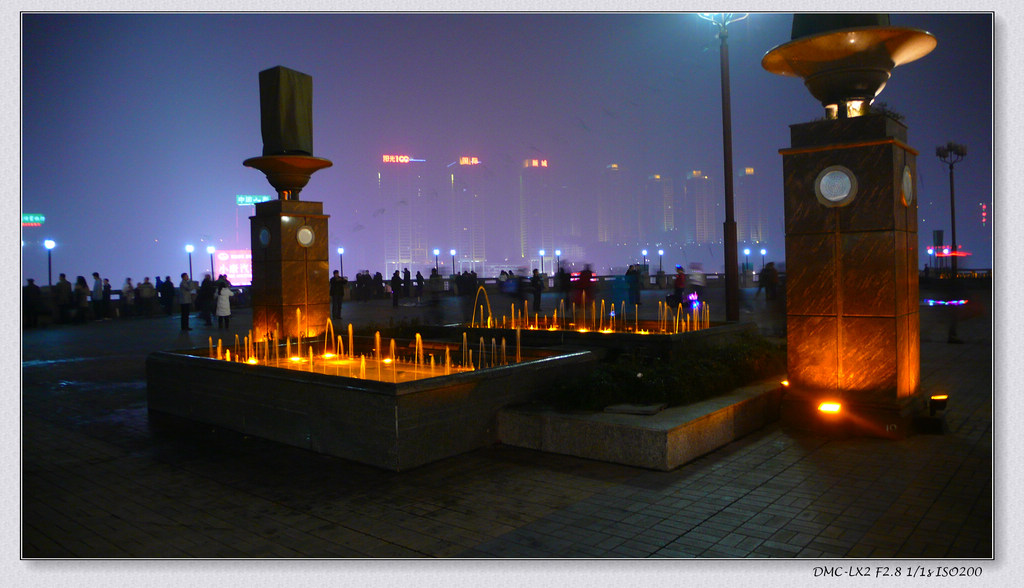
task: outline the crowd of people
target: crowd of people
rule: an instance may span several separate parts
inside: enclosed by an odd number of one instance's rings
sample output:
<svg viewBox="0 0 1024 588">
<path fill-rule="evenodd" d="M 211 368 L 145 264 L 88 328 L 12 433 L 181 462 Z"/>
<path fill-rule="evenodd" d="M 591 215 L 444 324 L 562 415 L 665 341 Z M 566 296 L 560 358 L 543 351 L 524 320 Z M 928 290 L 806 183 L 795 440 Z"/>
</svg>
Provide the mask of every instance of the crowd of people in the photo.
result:
<svg viewBox="0 0 1024 588">
<path fill-rule="evenodd" d="M 91 285 L 85 276 L 78 275 L 72 283 L 63 272 L 46 293 L 29 277 L 23 289 L 22 309 L 25 329 L 39 327 L 41 315 L 50 315 L 55 324 L 76 324 L 120 318 L 171 315 L 177 306 L 181 315 L 181 330 L 190 330 L 188 317 L 195 311 L 199 320 L 212 327 L 212 318 L 216 315 L 220 327 L 227 328 L 230 320 L 231 297 L 235 292 L 225 274 L 213 280 L 210 274 L 205 274 L 202 282 L 195 282 L 184 272 L 176 285 L 169 276 L 155 278 L 153 283 L 148 276 L 136 284 L 129 276 L 118 289 L 111 284 L 109 278 L 102 278 L 98 272 L 93 272 Z"/>
<path fill-rule="evenodd" d="M 24 328 L 38 328 L 40 315 L 50 314 L 55 323 L 83 323 L 88 321 L 173 314 L 176 307 L 181 314 L 181 330 L 191 331 L 190 316 L 194 313 L 206 326 L 212 326 L 213 317 L 217 316 L 218 328 L 229 328 L 232 299 L 237 293 L 224 274 L 214 280 L 208 272 L 200 283 L 183 273 L 177 284 L 168 276 L 151 281 L 148 276 L 136 284 L 128 277 L 118 290 L 97 272 L 93 272 L 91 286 L 85 276 L 78 276 L 72 283 L 63 272 L 46 296 L 32 278 L 27 279 L 23 291 Z M 340 319 L 345 297 L 358 302 L 389 297 L 396 308 L 403 298 L 428 308 L 428 321 L 441 323 L 440 299 L 446 292 L 445 282 L 434 267 L 426 279 L 419 270 L 415 275 L 408 268 L 396 271 L 386 283 L 381 272 L 360 271 L 352 284 L 335 269 L 329 283 L 332 319 Z M 497 277 L 498 290 L 518 303 L 530 300 L 530 312 L 542 312 L 542 294 L 548 287 L 549 279 L 534 268 L 531 275 L 503 269 Z M 597 279 L 589 263 L 578 273 L 570 274 L 561 266 L 551 278 L 551 287 L 566 304 L 593 301 Z M 702 301 L 706 280 L 700 264 L 691 263 L 688 272 L 679 264 L 671 284 L 673 293 L 666 297 L 671 306 L 695 296 Z M 476 293 L 481 283 L 475 271 L 465 271 L 450 277 L 447 293 L 459 297 L 464 320 L 470 320 Z M 631 265 L 617 282 L 623 289 L 617 294 L 632 305 L 639 305 L 642 276 L 640 266 Z M 768 263 L 759 275 L 756 297 L 765 289 L 766 300 L 775 300 L 779 275 L 773 263 Z"/>
</svg>

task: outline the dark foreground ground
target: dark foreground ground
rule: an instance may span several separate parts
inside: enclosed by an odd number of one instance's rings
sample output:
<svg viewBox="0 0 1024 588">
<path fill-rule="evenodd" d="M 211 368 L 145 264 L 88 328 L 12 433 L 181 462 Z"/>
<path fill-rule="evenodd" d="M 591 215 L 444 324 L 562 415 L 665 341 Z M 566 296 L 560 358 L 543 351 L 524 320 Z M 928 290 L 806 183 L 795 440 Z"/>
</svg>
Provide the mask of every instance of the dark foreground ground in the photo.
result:
<svg viewBox="0 0 1024 588">
<path fill-rule="evenodd" d="M 233 585 L 239 574 L 257 574 L 247 585 L 366 585 L 386 574 L 395 582 L 440 576 L 457 581 L 476 576 L 491 586 L 611 581 L 628 584 L 648 574 L 649 585 L 679 585 L 683 574 L 791 574 L 822 582 L 825 566 L 838 567 L 847 575 L 861 565 L 906 576 L 914 566 L 926 571 L 958 563 L 983 569 L 987 579 L 1008 571 L 997 557 L 1006 553 L 1004 521 L 993 519 L 993 351 L 989 291 L 973 293 L 985 312 L 960 323 L 961 345 L 946 344 L 945 320 L 939 309 L 922 307 L 921 379 L 925 392 L 950 394 L 946 435 L 915 435 L 900 441 L 860 438 L 828 438 L 772 425 L 673 471 L 658 472 L 501 446 L 490 447 L 402 473 L 392 473 L 211 427 L 151 423 L 146 406 L 144 359 L 150 351 L 201 346 L 225 332 L 193 320 L 193 332 L 182 334 L 176 317 L 107 321 L 26 331 L 22 339 L 20 449 L 20 521 L 9 521 L 19 534 L 19 585 L 74 585 L 80 580 L 133 578 L 126 585 L 180 584 L 177 574 L 196 584 Z M 424 309 L 381 302 L 345 303 L 344 322 L 385 324 L 389 319 L 418 317 Z M 137 562 L 129 558 L 456 558 L 430 565 L 408 561 L 280 562 Z M 780 306 L 767 306 L 763 299 L 754 299 L 741 319 L 757 321 L 764 331 L 779 334 L 785 329 Z M 230 332 L 245 333 L 251 317 L 245 309 L 236 312 Z M 644 311 L 655 313 L 659 291 L 644 292 Z M 711 290 L 712 320 L 724 308 Z M 71 558 L 116 558 L 114 562 L 72 562 Z M 663 558 L 660 563 L 636 562 L 633 558 Z"/>
</svg>

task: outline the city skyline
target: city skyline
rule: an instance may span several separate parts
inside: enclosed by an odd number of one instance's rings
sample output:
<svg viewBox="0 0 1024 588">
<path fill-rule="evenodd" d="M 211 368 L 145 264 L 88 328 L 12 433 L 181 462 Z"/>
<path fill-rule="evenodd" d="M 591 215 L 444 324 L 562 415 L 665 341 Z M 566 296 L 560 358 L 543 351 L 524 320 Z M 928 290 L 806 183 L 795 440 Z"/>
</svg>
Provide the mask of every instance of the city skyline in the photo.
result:
<svg viewBox="0 0 1024 588">
<path fill-rule="evenodd" d="M 499 263 L 521 244 L 517 184 L 524 158 L 550 160 L 554 191 L 549 216 L 561 231 L 581 241 L 564 245 L 561 260 L 621 267 L 640 259 L 628 246 L 586 247 L 588 221 L 597 215 L 602 172 L 613 163 L 629 174 L 632 198 L 640 198 L 646 178 L 655 173 L 671 179 L 678 198 L 688 173 L 698 169 L 716 183 L 708 201 L 720 208 L 722 167 L 717 43 L 713 28 L 692 13 L 533 14 L 23 14 L 22 212 L 46 217 L 40 226 L 23 227 L 22 275 L 46 283 L 46 239 L 54 239 L 53 272 L 85 276 L 96 270 L 119 285 L 125 277 L 176 275 L 188 268 L 185 247 L 248 248 L 250 207 L 237 207 L 236 195 L 273 193 L 263 175 L 240 164 L 260 151 L 257 72 L 279 64 L 313 76 L 314 154 L 335 164 L 314 176 L 300 198 L 323 202 L 330 219 L 330 249 L 345 247 L 345 273 L 384 270 L 385 228 L 400 223 L 398 208 L 380 200 L 377 183 L 383 153 L 419 158 L 430 175 L 417 222 L 450 234 L 446 165 L 463 156 L 478 157 L 487 255 Z M 992 201 L 991 14 L 911 14 L 892 14 L 893 25 L 927 29 L 940 40 L 934 54 L 897 70 L 877 101 L 906 117 L 912 147 L 919 151 L 919 230 L 922 267 L 932 230 L 949 228 L 946 167 L 932 156 L 935 146 L 951 140 L 968 145 L 968 158 L 956 167 L 958 242 L 975 254 L 962 267 L 991 267 L 990 220 L 981 228 L 981 205 L 989 220 L 1000 214 Z M 768 192 L 757 199 L 771 241 L 771 259 L 782 260 L 781 149 L 788 145 L 788 126 L 821 118 L 824 114 L 799 81 L 769 74 L 759 67 L 764 52 L 789 40 L 791 14 L 757 13 L 729 28 L 736 173 L 752 167 Z M 721 248 L 712 246 L 686 255 L 721 266 Z M 639 230 L 642 221 L 617 210 L 608 220 Z M 423 243 L 419 250 L 448 252 L 456 243 Z M 684 254 L 666 252 L 666 263 L 683 263 Z M 684 210 L 673 210 L 677 226 L 689 223 Z M 722 232 L 717 218 L 702 230 Z"/>
</svg>

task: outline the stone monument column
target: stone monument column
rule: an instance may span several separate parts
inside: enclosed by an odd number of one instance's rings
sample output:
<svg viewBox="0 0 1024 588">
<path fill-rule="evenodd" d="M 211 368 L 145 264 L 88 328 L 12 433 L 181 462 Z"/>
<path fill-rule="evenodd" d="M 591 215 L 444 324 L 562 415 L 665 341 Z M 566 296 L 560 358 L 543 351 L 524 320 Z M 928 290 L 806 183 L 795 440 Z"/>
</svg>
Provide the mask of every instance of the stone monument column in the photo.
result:
<svg viewBox="0 0 1024 588">
<path fill-rule="evenodd" d="M 247 159 L 243 165 L 263 171 L 278 194 L 278 199 L 256 204 L 255 216 L 251 217 L 253 335 L 255 339 L 314 336 L 323 331 L 330 316 L 328 237 L 328 216 L 323 214 L 322 202 L 299 201 L 298 194 L 315 171 L 332 165 L 331 161 L 312 156 L 312 77 L 280 66 L 260 72 L 261 124 L 264 145 L 263 156 Z"/>
<path fill-rule="evenodd" d="M 907 127 L 888 114 L 871 112 L 870 104 L 889 79 L 892 68 L 923 56 L 934 48 L 936 39 L 926 32 L 888 26 L 888 15 L 795 15 L 791 42 L 770 50 L 761 63 L 770 72 L 803 78 L 809 91 L 824 105 L 827 119 L 791 126 L 791 147 L 780 150 L 783 159 L 786 244 L 787 353 L 789 386 L 782 402 L 783 423 L 813 428 L 826 428 L 895 439 L 910 433 L 914 415 L 919 412 L 920 344 L 917 257 L 916 151 L 907 144 Z"/>
</svg>

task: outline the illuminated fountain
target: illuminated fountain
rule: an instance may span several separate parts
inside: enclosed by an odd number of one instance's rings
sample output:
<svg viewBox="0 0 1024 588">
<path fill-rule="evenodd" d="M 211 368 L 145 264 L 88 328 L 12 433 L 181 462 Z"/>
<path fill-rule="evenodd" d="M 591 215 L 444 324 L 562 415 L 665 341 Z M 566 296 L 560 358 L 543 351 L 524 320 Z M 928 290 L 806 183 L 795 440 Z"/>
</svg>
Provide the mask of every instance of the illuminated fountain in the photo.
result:
<svg viewBox="0 0 1024 588">
<path fill-rule="evenodd" d="M 697 344 L 719 344 L 734 340 L 738 336 L 757 333 L 756 323 L 715 323 L 711 321 L 710 308 L 707 303 L 692 297 L 684 304 L 671 305 L 659 301 L 656 319 L 640 319 L 640 307 L 620 301 L 616 304 L 606 299 L 580 300 L 578 304 L 560 300 L 558 306 L 549 313 L 531 312 L 529 300 L 510 304 L 500 316 L 493 311 L 486 290 L 480 285 L 474 299 L 472 315 L 468 323 L 443 327 L 422 327 L 423 331 L 438 336 L 451 329 L 464 330 L 474 337 L 510 337 L 511 332 L 527 346 L 544 347 L 562 345 L 615 352 L 627 351 L 650 356 L 669 357 L 674 353 L 683 352 Z"/>
<path fill-rule="evenodd" d="M 497 443 L 496 413 L 506 406 L 532 401 L 552 377 L 574 374 L 596 359 L 590 351 L 537 349 L 521 345 L 519 337 L 448 332 L 428 343 L 418 334 L 386 340 L 377 332 L 374 337 L 355 337 L 349 324 L 346 340 L 335 332 L 329 317 L 327 221 L 320 202 L 299 201 L 298 195 L 315 171 L 331 166 L 328 160 L 312 157 L 312 78 L 280 66 L 260 72 L 261 119 L 264 143 L 263 156 L 247 159 L 243 164 L 264 172 L 279 198 L 256 205 L 256 214 L 251 218 L 253 331 L 230 341 L 209 339 L 204 348 L 152 353 L 147 359 L 147 398 L 151 419 L 166 415 L 211 424 L 251 435 L 388 469 L 402 470 Z"/>
</svg>

